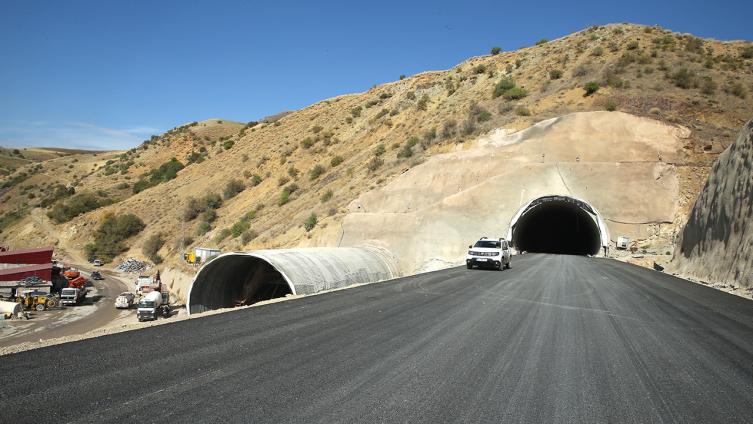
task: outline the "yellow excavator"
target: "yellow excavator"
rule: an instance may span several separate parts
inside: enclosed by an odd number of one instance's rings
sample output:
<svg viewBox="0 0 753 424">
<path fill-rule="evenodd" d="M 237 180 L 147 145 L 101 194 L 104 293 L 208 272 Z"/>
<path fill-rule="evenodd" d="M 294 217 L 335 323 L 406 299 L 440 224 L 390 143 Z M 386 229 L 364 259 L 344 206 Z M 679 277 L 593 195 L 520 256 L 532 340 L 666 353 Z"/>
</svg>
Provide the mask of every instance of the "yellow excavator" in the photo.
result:
<svg viewBox="0 0 753 424">
<path fill-rule="evenodd" d="M 27 310 L 35 309 L 37 311 L 43 311 L 48 308 L 52 308 L 57 306 L 58 302 L 55 296 L 47 293 L 34 291 L 35 292 L 28 292 L 16 298 L 16 303 L 21 303 L 24 309 Z"/>
</svg>

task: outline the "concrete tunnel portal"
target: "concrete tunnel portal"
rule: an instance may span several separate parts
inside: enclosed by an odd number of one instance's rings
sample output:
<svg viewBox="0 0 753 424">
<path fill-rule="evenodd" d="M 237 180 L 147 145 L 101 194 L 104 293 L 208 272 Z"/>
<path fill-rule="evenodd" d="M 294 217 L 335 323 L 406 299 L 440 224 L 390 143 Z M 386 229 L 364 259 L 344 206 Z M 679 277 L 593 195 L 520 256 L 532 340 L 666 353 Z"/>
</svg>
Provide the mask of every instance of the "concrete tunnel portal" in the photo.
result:
<svg viewBox="0 0 753 424">
<path fill-rule="evenodd" d="M 189 314 L 224 308 L 243 306 L 292 294 L 309 294 L 356 284 L 363 284 L 386 280 L 400 276 L 395 258 L 386 250 L 374 247 L 343 247 L 339 248 L 306 248 L 263 250 L 248 252 L 232 252 L 221 255 L 202 266 L 197 273 L 188 292 L 187 307 Z"/>
<path fill-rule="evenodd" d="M 603 247 L 608 246 L 609 238 L 608 230 L 597 210 L 585 201 L 570 196 L 556 195 L 538 197 L 521 207 L 511 221 L 508 237 L 514 247 L 519 251 L 562 254 L 585 255 L 597 255 L 601 253 Z"/>
</svg>

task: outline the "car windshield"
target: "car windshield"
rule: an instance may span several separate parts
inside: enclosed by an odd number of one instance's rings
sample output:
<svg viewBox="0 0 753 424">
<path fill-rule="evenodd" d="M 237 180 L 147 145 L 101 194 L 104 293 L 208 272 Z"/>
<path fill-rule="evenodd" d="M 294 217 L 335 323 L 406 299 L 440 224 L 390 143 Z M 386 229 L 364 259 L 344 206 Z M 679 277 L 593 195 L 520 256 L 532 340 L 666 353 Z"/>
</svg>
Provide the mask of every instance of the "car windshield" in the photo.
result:
<svg viewBox="0 0 753 424">
<path fill-rule="evenodd" d="M 139 308 L 152 308 L 155 306 L 155 302 L 153 301 L 141 301 L 139 304 Z"/>
<path fill-rule="evenodd" d="M 500 248 L 501 246 L 501 242 L 499 241 L 487 240 L 478 240 L 474 246 L 474 247 L 483 248 Z"/>
</svg>

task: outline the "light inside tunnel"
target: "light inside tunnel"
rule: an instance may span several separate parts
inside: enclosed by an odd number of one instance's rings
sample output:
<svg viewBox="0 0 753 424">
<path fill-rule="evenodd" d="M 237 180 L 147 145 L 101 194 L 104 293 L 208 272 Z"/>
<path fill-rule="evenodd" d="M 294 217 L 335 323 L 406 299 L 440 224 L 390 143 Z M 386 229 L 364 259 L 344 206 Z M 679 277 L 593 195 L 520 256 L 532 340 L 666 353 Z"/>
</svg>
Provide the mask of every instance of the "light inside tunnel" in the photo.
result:
<svg viewBox="0 0 753 424">
<path fill-rule="evenodd" d="M 206 265 L 197 276 L 190 293 L 188 306 L 191 313 L 202 312 L 215 309 L 248 305 L 261 301 L 281 297 L 292 293 L 290 286 L 281 273 L 266 261 L 257 257 L 241 255 L 224 257 L 220 260 L 214 260 Z"/>
<path fill-rule="evenodd" d="M 512 231 L 512 243 L 519 251 L 582 255 L 595 255 L 599 253 L 602 245 L 599 227 L 592 215 L 576 203 L 565 198 L 557 200 L 553 199 L 533 205 L 519 217 Z"/>
</svg>

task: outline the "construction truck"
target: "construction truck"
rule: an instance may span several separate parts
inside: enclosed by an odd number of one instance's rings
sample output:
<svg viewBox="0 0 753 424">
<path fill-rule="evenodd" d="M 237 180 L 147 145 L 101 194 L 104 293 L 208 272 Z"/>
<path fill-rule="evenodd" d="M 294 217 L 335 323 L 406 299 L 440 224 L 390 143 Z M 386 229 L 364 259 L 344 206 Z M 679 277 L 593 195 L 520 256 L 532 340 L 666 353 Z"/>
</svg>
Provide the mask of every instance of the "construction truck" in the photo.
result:
<svg viewBox="0 0 753 424">
<path fill-rule="evenodd" d="M 51 295 L 48 293 L 37 291 L 26 291 L 16 298 L 16 302 L 21 304 L 25 310 L 29 310 L 33 309 L 40 311 L 57 306 L 58 302 L 55 296 Z"/>
<path fill-rule="evenodd" d="M 135 285 L 135 289 L 136 293 L 141 294 L 145 294 L 154 291 L 161 291 L 161 279 L 159 271 L 157 271 L 154 277 L 142 275 L 137 278 Z"/>
<path fill-rule="evenodd" d="M 60 304 L 67 306 L 71 306 L 80 304 L 86 298 L 87 292 L 87 287 L 69 287 L 61 289 Z"/>
<path fill-rule="evenodd" d="M 148 293 L 140 299 L 137 305 L 137 317 L 140 322 L 145 321 L 156 320 L 160 314 L 165 318 L 169 318 L 171 315 L 171 309 L 169 305 L 169 292 L 163 292 L 153 291 Z"/>
<path fill-rule="evenodd" d="M 184 260 L 189 264 L 196 264 L 196 256 L 195 252 L 189 252 L 184 254 Z"/>
</svg>

